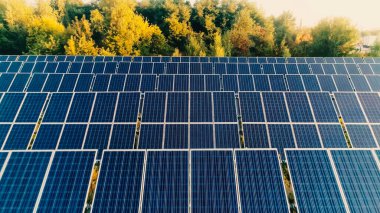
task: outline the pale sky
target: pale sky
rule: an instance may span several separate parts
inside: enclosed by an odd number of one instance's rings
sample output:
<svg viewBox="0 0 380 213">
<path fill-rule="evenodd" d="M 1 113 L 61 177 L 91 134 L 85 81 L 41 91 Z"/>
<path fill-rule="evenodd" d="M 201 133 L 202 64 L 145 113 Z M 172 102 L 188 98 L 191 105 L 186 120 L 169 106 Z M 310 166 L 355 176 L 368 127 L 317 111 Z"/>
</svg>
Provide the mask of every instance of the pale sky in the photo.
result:
<svg viewBox="0 0 380 213">
<path fill-rule="evenodd" d="M 284 11 L 291 11 L 296 17 L 299 25 L 301 19 L 304 26 L 313 26 L 325 17 L 332 17 L 341 16 L 349 18 L 360 30 L 376 29 L 380 29 L 380 0 L 251 0 L 257 3 L 258 6 L 264 9 L 266 15 L 274 15 L 276 16 L 280 14 Z"/>
</svg>

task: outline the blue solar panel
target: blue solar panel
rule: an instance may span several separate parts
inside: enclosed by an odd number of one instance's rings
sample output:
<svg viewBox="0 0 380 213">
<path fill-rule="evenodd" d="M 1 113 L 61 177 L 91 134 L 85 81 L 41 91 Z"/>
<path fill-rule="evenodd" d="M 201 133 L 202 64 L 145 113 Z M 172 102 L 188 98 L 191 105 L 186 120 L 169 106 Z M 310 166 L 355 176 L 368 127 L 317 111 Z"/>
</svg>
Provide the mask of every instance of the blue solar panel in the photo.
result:
<svg viewBox="0 0 380 213">
<path fill-rule="evenodd" d="M 262 103 L 260 93 L 252 92 L 240 92 L 239 95 L 240 104 L 242 119 L 245 122 L 265 122 L 264 113 L 263 114 Z"/>
<path fill-rule="evenodd" d="M 319 83 L 316 76 L 314 75 L 302 75 L 302 78 L 306 91 L 321 91 Z"/>
<path fill-rule="evenodd" d="M 95 63 L 95 64 L 92 72 L 98 74 L 102 74 L 104 71 L 106 63 L 102 62 L 99 62 Z"/>
<path fill-rule="evenodd" d="M 310 67 L 312 71 L 312 74 L 324 74 L 324 72 L 321 64 L 310 64 Z"/>
<path fill-rule="evenodd" d="M 142 119 L 143 122 L 164 122 L 165 116 L 166 95 L 166 93 L 146 93 L 144 97 L 144 103 Z"/>
<path fill-rule="evenodd" d="M 283 75 L 269 75 L 269 78 L 271 87 L 271 91 L 284 91 L 288 90 L 286 88 L 285 81 Z"/>
<path fill-rule="evenodd" d="M 301 76 L 302 75 L 287 75 L 286 78 L 289 90 L 292 91 L 303 91 L 305 90 Z"/>
<path fill-rule="evenodd" d="M 189 63 L 179 63 L 178 66 L 178 74 L 189 74 L 190 72 L 190 67 Z"/>
<path fill-rule="evenodd" d="M 287 150 L 286 153 L 287 158 L 292 181 L 298 206 L 299 212 L 346 212 L 334 174 L 327 152 L 324 150 L 302 150 L 304 151 Z"/>
<path fill-rule="evenodd" d="M 60 84 L 62 80 L 63 76 L 62 74 L 49 74 L 46 81 L 44 86 L 42 90 L 44 92 L 57 92 Z"/>
<path fill-rule="evenodd" d="M 371 67 L 375 75 L 376 74 L 380 74 L 380 64 L 370 64 Z"/>
<path fill-rule="evenodd" d="M 190 63 L 190 74 L 202 74 L 201 65 L 201 63 Z"/>
<path fill-rule="evenodd" d="M 11 125 L 9 124 L 1 124 L 0 127 L 0 150 L 3 145 L 9 131 L 11 127 Z M 0 168 L 1 170 L 1 165 Z"/>
<path fill-rule="evenodd" d="M 202 74 L 213 74 L 213 72 L 212 63 L 202 63 L 201 66 L 202 70 Z"/>
<path fill-rule="evenodd" d="M 164 74 L 165 70 L 165 63 L 154 63 L 153 72 L 153 74 Z"/>
<path fill-rule="evenodd" d="M 362 74 L 373 74 L 373 72 L 370 66 L 368 65 L 370 64 L 358 64 L 358 68 L 359 67 Z"/>
<path fill-rule="evenodd" d="M 266 114 L 267 122 L 289 122 L 289 118 L 287 110 L 283 93 L 272 93 L 264 92 L 266 93 L 262 93 L 265 110 Z"/>
<path fill-rule="evenodd" d="M 65 74 L 62 80 L 58 91 L 61 92 L 71 92 L 73 91 L 77 81 L 78 75 L 76 74 Z"/>
<path fill-rule="evenodd" d="M 237 120 L 237 116 L 235 101 L 235 97 L 234 93 L 230 92 L 214 92 L 213 95 L 214 116 L 214 121 L 217 122 L 236 122 Z"/>
<path fill-rule="evenodd" d="M 174 86 L 174 91 L 189 91 L 189 86 L 190 82 L 189 84 L 190 78 L 189 80 L 189 75 L 175 75 Z"/>
<path fill-rule="evenodd" d="M 44 85 L 47 78 L 47 74 L 34 74 L 28 86 L 27 91 L 28 92 L 41 92 L 42 89 Z"/>
<path fill-rule="evenodd" d="M 11 92 L 23 92 L 25 88 L 30 77 L 30 74 L 16 74 L 16 75 L 8 91 Z"/>
<path fill-rule="evenodd" d="M 267 125 L 261 124 L 244 124 L 244 139 L 245 147 L 250 148 L 269 148 L 268 137 L 266 126 Z"/>
<path fill-rule="evenodd" d="M 209 124 L 193 124 L 191 125 L 190 126 L 190 148 L 194 149 L 205 148 L 214 148 L 213 131 L 213 125 Z"/>
<path fill-rule="evenodd" d="M 117 109 L 115 117 L 115 122 L 136 122 L 139 110 L 140 100 L 140 93 L 120 93 L 119 95 Z M 154 103 L 154 94 L 151 94 L 152 98 L 152 103 Z"/>
<path fill-rule="evenodd" d="M 121 125 L 122 124 L 118 125 L 113 125 L 112 131 L 112 135 L 109 146 L 110 149 L 133 149 L 133 147 L 135 136 L 135 124 Z"/>
<path fill-rule="evenodd" d="M 372 90 L 372 91 L 376 92 L 380 92 L 380 75 L 368 75 L 364 76 L 366 77 L 369 84 Z"/>
<path fill-rule="evenodd" d="M 142 63 L 140 63 L 132 62 L 130 65 L 129 74 L 140 74 L 141 72 Z"/>
<path fill-rule="evenodd" d="M 140 89 L 140 87 L 141 75 L 129 75 L 126 77 L 125 88 L 124 86 L 124 91 L 139 91 Z"/>
<path fill-rule="evenodd" d="M 50 152 L 13 152 L 10 158 L 0 181 L 0 211 L 5 212 L 22 212 L 20 211 L 32 212 L 35 206 L 36 201 L 50 160 L 51 154 Z"/>
<path fill-rule="evenodd" d="M 237 92 L 239 89 L 237 75 L 223 75 L 223 87 L 224 91 L 233 91 Z"/>
<path fill-rule="evenodd" d="M 118 69 L 118 73 L 122 73 L 126 74 L 129 73 L 130 63 L 128 62 L 120 62 L 119 65 Z"/>
<path fill-rule="evenodd" d="M 226 64 L 224 63 L 215 63 L 215 74 L 220 74 L 218 75 L 226 74 Z"/>
<path fill-rule="evenodd" d="M 163 145 L 163 124 L 155 125 L 157 124 L 142 124 L 141 126 L 139 142 L 138 148 L 141 149 L 161 149 Z"/>
<path fill-rule="evenodd" d="M 160 75 L 159 78 L 158 87 L 158 91 L 173 91 L 174 81 L 174 75 Z"/>
<path fill-rule="evenodd" d="M 334 81 L 331 75 L 317 75 L 318 80 L 322 91 L 326 91 L 330 92 L 337 91 L 337 89 Z"/>
<path fill-rule="evenodd" d="M 235 151 L 236 157 L 236 166 L 238 175 L 241 206 L 242 212 L 288 212 L 288 206 L 278 159 L 276 152 L 271 150 L 259 151 Z"/>
<path fill-rule="evenodd" d="M 285 64 L 274 64 L 276 74 L 281 74 L 283 75 L 287 74 L 287 70 Z"/>
<path fill-rule="evenodd" d="M 377 145 L 374 138 L 373 139 L 372 133 L 368 125 L 355 125 L 347 124 L 346 126 L 350 140 L 351 143 L 354 148 L 375 148 L 378 146 Z"/>
<path fill-rule="evenodd" d="M 188 137 L 189 136 L 188 131 L 188 125 L 186 124 L 167 124 L 165 128 L 165 133 L 164 148 L 167 149 L 185 149 L 189 148 Z"/>
<path fill-rule="evenodd" d="M 141 69 L 141 73 L 144 74 L 152 74 L 153 72 L 153 63 L 143 63 Z"/>
<path fill-rule="evenodd" d="M 0 152 L 0 171 L 4 165 L 5 162 L 8 155 L 8 152 Z"/>
<path fill-rule="evenodd" d="M 168 93 L 167 98 L 167 104 L 166 109 L 167 107 L 166 116 L 166 122 L 188 122 L 189 100 L 189 94 L 187 93 Z"/>
<path fill-rule="evenodd" d="M 249 64 L 242 63 L 244 64 L 239 63 L 238 66 L 238 71 L 240 75 L 245 74 L 250 74 Z"/>
<path fill-rule="evenodd" d="M 351 82 L 352 82 L 355 89 L 355 91 L 371 91 L 371 89 L 364 75 L 352 75 L 350 76 Z"/>
<path fill-rule="evenodd" d="M 306 93 L 285 93 L 286 98 L 289 111 L 292 122 L 314 122 L 314 121 L 310 107 Z"/>
<path fill-rule="evenodd" d="M 156 75 L 142 75 L 141 80 L 140 86 L 140 90 L 141 92 L 150 91 L 155 91 L 156 85 Z"/>
<path fill-rule="evenodd" d="M 76 93 L 73 98 L 70 110 L 67 118 L 67 122 L 88 122 L 93 104 L 95 95 L 94 93 Z"/>
<path fill-rule="evenodd" d="M 90 124 L 88 128 L 85 142 L 83 148 L 86 149 L 98 149 L 97 159 L 101 159 L 103 150 L 108 148 L 110 132 L 111 132 L 111 125 L 97 124 Z"/>
<path fill-rule="evenodd" d="M 113 120 L 116 102 L 117 100 L 117 93 L 98 93 L 96 97 L 96 100 L 93 109 L 91 120 L 91 122 L 112 122 Z"/>
<path fill-rule="evenodd" d="M 51 97 L 46 111 L 44 115 L 43 120 L 45 122 L 64 122 L 66 117 L 67 112 L 72 98 L 72 93 L 53 93 Z"/>
<path fill-rule="evenodd" d="M 287 75 L 288 74 L 299 74 L 299 73 L 298 69 L 297 64 L 286 64 Z M 303 72 L 302 74 L 304 74 Z"/>
<path fill-rule="evenodd" d="M 263 64 L 262 66 L 263 70 L 263 74 L 276 74 L 274 67 L 274 65 L 272 64 Z"/>
<path fill-rule="evenodd" d="M 229 63 L 231 64 L 226 64 L 226 68 L 227 74 L 238 74 L 238 68 L 237 64 L 233 63 L 235 64 L 233 64 Z"/>
<path fill-rule="evenodd" d="M 58 148 L 61 149 L 82 149 L 82 146 L 86 132 L 87 128 L 87 125 L 80 125 L 76 124 L 74 125 L 68 124 L 66 124 L 62 133 Z"/>
<path fill-rule="evenodd" d="M 24 98 L 24 94 L 22 93 L 6 93 L 2 99 L 0 103 L 0 122 L 13 122 L 20 106 Z"/>
<path fill-rule="evenodd" d="M 380 98 L 378 94 L 376 93 L 357 93 L 357 95 L 365 113 L 370 123 L 380 123 Z"/>
<path fill-rule="evenodd" d="M 44 70 L 44 73 L 55 73 L 59 64 L 60 63 L 54 62 L 51 62 L 47 63 L 47 64 Z"/>
<path fill-rule="evenodd" d="M 114 152 L 106 151 L 103 158 L 96 190 L 92 212 L 99 212 L 109 211 L 120 212 L 138 212 L 139 207 L 141 183 L 142 183 L 142 178 L 145 152 L 141 151 L 121 152 L 120 151 Z"/>
<path fill-rule="evenodd" d="M 166 74 L 177 74 L 178 72 L 178 63 L 167 63 L 167 67 Z"/>
<path fill-rule="evenodd" d="M 232 151 L 192 151 L 191 154 L 191 203 L 191 207 L 194 212 L 238 212 L 238 208 L 236 191 L 236 187 L 234 171 L 233 155 Z"/>
<path fill-rule="evenodd" d="M 271 147 L 274 148 L 278 149 L 279 154 L 280 154 L 282 159 L 284 159 L 284 149 L 287 148 L 295 148 L 295 142 L 293 136 L 291 125 L 286 125 L 282 124 L 276 125 L 278 124 L 270 124 L 268 126 L 270 138 Z"/>
<path fill-rule="evenodd" d="M 356 150 L 352 151 L 336 150 L 332 150 L 331 154 L 335 164 L 336 169 L 349 207 L 352 212 L 380 212 L 380 206 L 378 205 L 380 198 L 380 172 L 371 152 L 366 150 Z"/>
<path fill-rule="evenodd" d="M 71 63 L 71 65 L 68 71 L 68 73 L 80 73 L 81 68 L 83 64 L 84 63 L 78 62 L 75 62 Z"/>
<path fill-rule="evenodd" d="M 320 140 L 318 135 L 318 131 L 315 125 L 311 124 L 306 124 L 304 125 L 293 125 L 294 132 L 297 143 L 297 147 L 300 148 L 321 148 L 321 145 Z"/>
<path fill-rule="evenodd" d="M 206 87 L 206 91 L 220 91 L 221 89 L 220 80 L 218 75 L 205 75 L 205 81 Z"/>
<path fill-rule="evenodd" d="M 239 148 L 240 146 L 239 133 L 237 124 L 216 124 L 215 127 L 215 142 L 216 148 Z"/>
<path fill-rule="evenodd" d="M 11 63 L 12 62 L 7 62 L 1 61 L 0 64 L 0 73 L 4 73 L 7 72 L 8 69 Z"/>
<path fill-rule="evenodd" d="M 327 122 L 336 123 L 338 122 L 338 118 L 332 101 L 330 95 L 327 93 L 308 93 L 308 94 L 310 101 L 311 106 L 312 106 L 315 117 L 316 122 Z"/>
<path fill-rule="evenodd" d="M 238 75 L 238 81 L 239 87 L 239 91 L 253 91 L 255 90 L 252 76 L 250 75 Z"/>
<path fill-rule="evenodd" d="M 70 63 L 68 62 L 59 62 L 57 68 L 55 72 L 58 73 L 68 73 L 68 69 L 70 65 Z"/>
<path fill-rule="evenodd" d="M 124 90 L 124 86 L 126 77 L 125 75 L 121 75 L 115 74 L 117 75 L 111 75 L 110 83 L 109 84 L 108 91 L 122 91 Z"/>
<path fill-rule="evenodd" d="M 152 151 L 147 154 L 147 162 L 145 175 L 144 194 L 142 208 L 142 212 L 165 212 L 169 211 L 182 212 L 187 212 L 188 208 L 188 186 L 189 182 L 188 167 L 188 152 L 182 151 L 166 151 L 162 152 Z"/>
<path fill-rule="evenodd" d="M 191 96 L 190 107 L 190 121 L 193 122 L 212 122 L 212 98 L 211 93 L 191 93 L 190 96 Z"/>
<path fill-rule="evenodd" d="M 17 117 L 16 122 L 37 122 L 39 118 L 46 99 L 48 94 L 44 93 L 28 93 L 25 98 L 22 106 L 19 112 Z"/>
<path fill-rule="evenodd" d="M 205 79 L 204 75 L 190 75 L 190 91 L 204 91 L 205 89 Z"/>
<path fill-rule="evenodd" d="M 109 73 L 113 74 L 116 73 L 117 65 L 119 65 L 115 62 L 107 62 L 104 69 L 104 73 Z"/>
<path fill-rule="evenodd" d="M 0 79 L 0 91 L 3 92 L 4 92 L 8 90 L 15 76 L 14 74 L 1 74 Z"/>
<path fill-rule="evenodd" d="M 95 156 L 95 152 L 56 152 L 52 163 L 38 207 L 38 211 L 82 211 L 84 206 L 93 165 Z M 63 193 L 66 196 L 62 196 Z"/>
<path fill-rule="evenodd" d="M 38 132 L 37 136 L 33 143 L 33 149 L 36 150 L 52 150 L 56 149 L 57 145 L 60 135 L 63 125 L 47 124 L 42 124 L 39 129 Z"/>
<path fill-rule="evenodd" d="M 28 62 L 24 63 L 20 71 L 22 73 L 31 73 L 33 69 L 33 68 L 35 65 L 36 64 L 31 62 Z"/>
<path fill-rule="evenodd" d="M 22 62 L 12 62 L 7 71 L 9 73 L 17 73 L 20 69 L 21 65 L 22 67 Z"/>
<path fill-rule="evenodd" d="M 347 68 L 346 68 L 345 64 L 334 64 L 334 67 L 337 74 L 341 74 L 346 75 L 348 74 Z"/>
<path fill-rule="evenodd" d="M 250 64 L 250 73 L 253 74 L 263 74 L 261 68 L 260 64 Z"/>
<path fill-rule="evenodd" d="M 338 91 L 353 91 L 353 89 L 349 80 L 347 76 L 348 75 L 334 75 L 333 78 Z"/>
<path fill-rule="evenodd" d="M 325 148 L 347 148 L 347 144 L 341 127 L 339 124 L 335 124 L 333 125 L 318 125 L 321 138 L 322 141 Z"/>
<path fill-rule="evenodd" d="M 80 73 L 92 73 L 93 67 L 94 67 L 94 63 L 83 63 L 83 65 L 82 65 Z"/>
<path fill-rule="evenodd" d="M 111 76 L 112 75 L 104 74 L 97 74 L 93 84 L 92 90 L 95 91 L 107 91 L 108 89 L 109 84 Z"/>
<path fill-rule="evenodd" d="M 77 92 L 86 92 L 90 91 L 90 89 L 93 79 L 93 75 L 91 74 L 80 74 L 77 81 L 74 91 Z"/>
<path fill-rule="evenodd" d="M 361 123 L 366 122 L 366 120 L 356 96 L 354 93 L 335 93 L 334 95 L 341 114 L 345 122 L 350 123 Z"/>
<path fill-rule="evenodd" d="M 323 69 L 325 74 L 336 74 L 336 72 L 334 68 L 333 64 L 322 64 Z M 336 62 L 332 62 L 330 63 L 334 63 Z"/>
</svg>

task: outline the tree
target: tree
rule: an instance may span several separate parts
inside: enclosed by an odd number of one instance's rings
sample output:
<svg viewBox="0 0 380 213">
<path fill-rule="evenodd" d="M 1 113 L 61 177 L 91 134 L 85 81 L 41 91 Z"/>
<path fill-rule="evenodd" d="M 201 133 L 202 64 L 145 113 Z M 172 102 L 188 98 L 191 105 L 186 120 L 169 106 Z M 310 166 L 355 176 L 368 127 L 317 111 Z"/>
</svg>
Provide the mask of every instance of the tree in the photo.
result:
<svg viewBox="0 0 380 213">
<path fill-rule="evenodd" d="M 375 57 L 380 57 L 380 38 L 378 38 L 375 43 L 371 48 L 370 53 L 369 52 L 368 56 Z"/>
<path fill-rule="evenodd" d="M 222 57 L 225 56 L 225 52 L 222 41 L 222 37 L 220 33 L 218 32 L 214 34 L 214 45 L 211 46 L 212 54 L 214 56 Z"/>
<path fill-rule="evenodd" d="M 330 19 L 325 19 L 320 22 L 312 31 L 313 41 L 311 47 L 311 56 L 332 57 L 338 57 L 347 56 L 354 53 L 356 50 L 356 46 L 359 40 L 359 32 L 355 26 L 353 26 L 349 20 L 345 18 L 334 18 Z"/>
<path fill-rule="evenodd" d="M 290 51 L 290 49 L 294 48 L 294 44 L 296 37 L 296 27 L 295 18 L 291 12 L 284 12 L 284 13 L 277 17 L 273 19 L 274 27 L 275 31 L 274 32 L 276 49 L 275 50 L 275 54 L 278 56 L 289 57 L 291 56 Z"/>
</svg>

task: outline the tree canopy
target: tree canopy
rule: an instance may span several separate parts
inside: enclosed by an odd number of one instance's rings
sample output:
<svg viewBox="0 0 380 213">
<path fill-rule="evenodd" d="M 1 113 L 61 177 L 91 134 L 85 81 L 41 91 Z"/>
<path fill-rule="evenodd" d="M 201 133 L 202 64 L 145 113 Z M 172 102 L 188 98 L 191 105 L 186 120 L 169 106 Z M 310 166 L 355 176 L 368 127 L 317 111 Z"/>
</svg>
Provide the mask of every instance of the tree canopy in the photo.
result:
<svg viewBox="0 0 380 213">
<path fill-rule="evenodd" d="M 268 16 L 253 3 L 246 0 L 198 0 L 192 3 L 185 0 L 99 0 L 92 3 L 85 3 L 80 0 L 37 0 L 35 5 L 28 5 L 25 0 L 0 0 L 0 54 L 58 54 L 81 55 L 166 55 L 211 56 L 345 56 L 358 54 L 357 48 L 360 33 L 346 18 L 331 18 L 322 20 L 318 25 L 312 28 L 302 28 L 297 26 L 295 18 L 291 12 L 285 12 L 277 17 Z M 378 51 L 378 47 L 373 47 L 373 54 Z"/>
</svg>

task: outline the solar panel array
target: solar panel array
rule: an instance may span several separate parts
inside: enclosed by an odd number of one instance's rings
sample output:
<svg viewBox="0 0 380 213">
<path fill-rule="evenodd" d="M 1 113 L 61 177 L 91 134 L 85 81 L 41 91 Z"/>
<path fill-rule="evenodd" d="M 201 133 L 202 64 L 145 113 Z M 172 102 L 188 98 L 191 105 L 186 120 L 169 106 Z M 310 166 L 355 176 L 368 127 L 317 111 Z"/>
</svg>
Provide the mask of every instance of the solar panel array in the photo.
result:
<svg viewBox="0 0 380 213">
<path fill-rule="evenodd" d="M 92 211 L 175 212 L 207 211 L 238 212 L 288 212 L 295 207 L 301 212 L 317 211 L 326 212 L 378 212 L 379 206 L 380 162 L 380 62 L 379 58 L 355 58 L 203 57 L 131 57 L 81 56 L 0 56 L 0 166 L 0 211 L 81 211 L 90 207 Z M 289 177 L 283 175 L 283 161 L 288 163 Z M 290 201 L 289 188 L 295 191 L 295 204 Z M 290 184 L 282 181 L 289 178 Z M 98 174 L 98 180 L 91 179 Z"/>
</svg>

